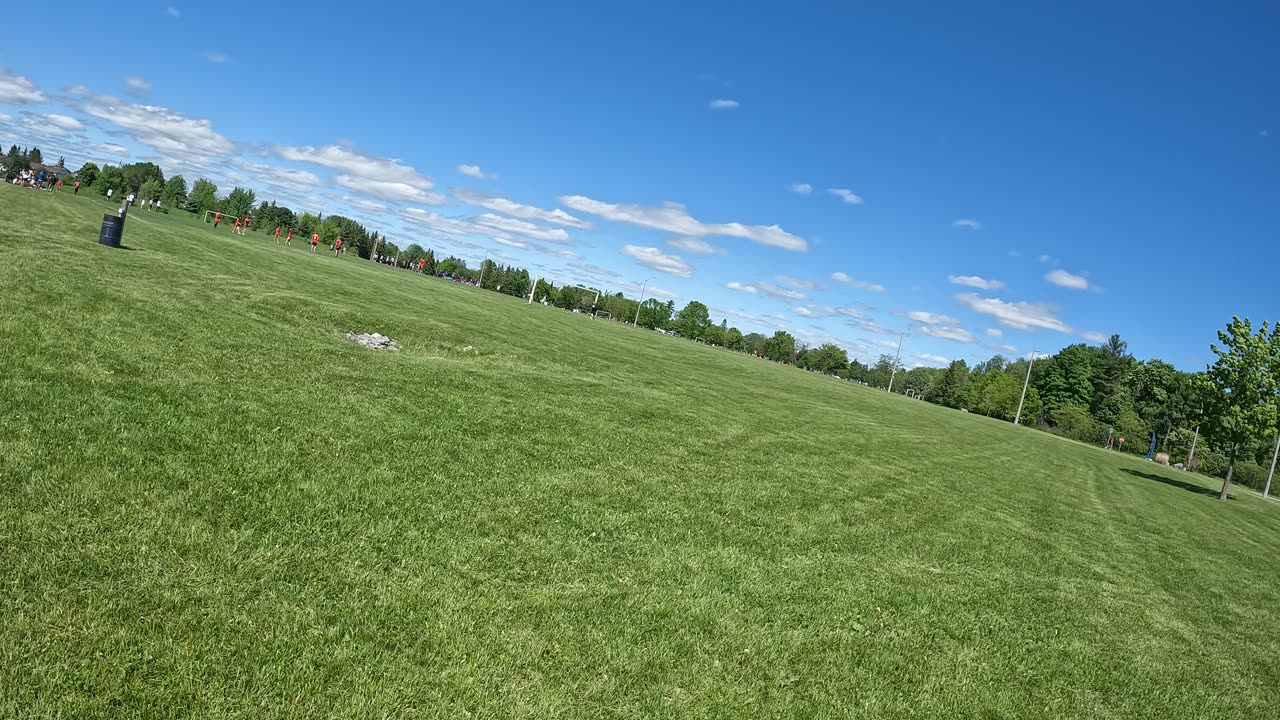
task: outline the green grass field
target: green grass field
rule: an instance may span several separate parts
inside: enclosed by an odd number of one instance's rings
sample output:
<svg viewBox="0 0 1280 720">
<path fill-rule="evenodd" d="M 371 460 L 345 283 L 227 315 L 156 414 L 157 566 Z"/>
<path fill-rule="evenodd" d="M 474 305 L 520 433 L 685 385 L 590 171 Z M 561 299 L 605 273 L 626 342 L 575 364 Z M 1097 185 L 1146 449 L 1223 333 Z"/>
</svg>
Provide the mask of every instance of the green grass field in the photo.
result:
<svg viewBox="0 0 1280 720">
<path fill-rule="evenodd" d="M 104 202 L 0 185 L 0 715 L 4 718 L 707 718 L 1260 718 L 1280 716 L 1280 506 L 1239 490 L 1227 504 L 1213 498 L 1216 482 L 1035 432 L 712 348 L 359 261 L 275 246 L 263 233 L 238 238 L 181 215 L 132 214 L 121 251 L 96 245 Z M 384 332 L 404 344 L 401 353 L 369 352 L 342 339 L 347 330 Z"/>
</svg>

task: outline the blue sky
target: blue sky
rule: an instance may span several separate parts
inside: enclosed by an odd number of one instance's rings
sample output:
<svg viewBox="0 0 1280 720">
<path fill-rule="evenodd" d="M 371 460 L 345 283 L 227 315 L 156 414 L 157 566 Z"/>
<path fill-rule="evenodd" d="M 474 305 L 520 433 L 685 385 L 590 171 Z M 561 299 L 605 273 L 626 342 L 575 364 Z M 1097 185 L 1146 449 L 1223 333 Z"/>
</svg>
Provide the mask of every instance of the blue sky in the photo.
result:
<svg viewBox="0 0 1280 720">
<path fill-rule="evenodd" d="M 212 177 L 224 192 L 239 183 L 291 207 L 349 214 L 403 247 L 412 241 L 477 262 L 485 253 L 555 279 L 636 293 L 642 283 L 680 304 L 696 298 L 745 331 L 786 328 L 811 345 L 832 339 L 867 361 L 907 334 L 902 357 L 911 365 L 1042 351 L 1119 332 L 1135 354 L 1198 370 L 1217 329 L 1235 314 L 1272 320 L 1278 311 L 1276 231 L 1280 226 L 1280 6 L 1275 3 L 1069 3 L 1053 9 L 1038 3 L 646 3 L 623 7 L 597 3 L 363 3 L 340 10 L 296 2 L 199 4 L 71 2 L 6 6 L 6 26 L 34 29 L 68 51 L 35 53 L 19 42 L 0 49 L 0 143 L 36 144 L 69 163 L 154 160 L 170 174 Z"/>
</svg>

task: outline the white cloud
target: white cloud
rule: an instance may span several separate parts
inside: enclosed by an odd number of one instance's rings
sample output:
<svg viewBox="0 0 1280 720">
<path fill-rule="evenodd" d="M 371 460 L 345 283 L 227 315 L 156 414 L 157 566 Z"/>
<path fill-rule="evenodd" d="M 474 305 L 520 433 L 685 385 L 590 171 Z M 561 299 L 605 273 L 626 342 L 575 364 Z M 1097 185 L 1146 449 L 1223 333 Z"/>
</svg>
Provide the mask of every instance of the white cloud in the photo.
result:
<svg viewBox="0 0 1280 720">
<path fill-rule="evenodd" d="M 473 219 L 475 225 L 502 232 L 519 235 L 533 239 L 556 243 L 570 243 L 570 237 L 563 228 L 548 228 L 524 221 L 505 217 L 489 213 L 485 213 Z"/>
<path fill-rule="evenodd" d="M 563 196 L 558 199 L 564 206 L 578 211 L 595 215 L 617 222 L 622 222 L 660 230 L 687 237 L 724 236 L 748 239 L 760 244 L 796 251 L 807 250 L 807 243 L 804 239 L 788 233 L 778 226 L 743 225 L 739 223 L 708 224 L 700 222 L 689 215 L 683 206 L 675 203 L 667 203 L 660 207 L 604 203 L 584 196 Z"/>
<path fill-rule="evenodd" d="M 411 207 L 401 211 L 401 216 L 414 222 L 430 230 L 439 235 L 458 236 L 479 234 L 479 229 L 466 220 L 444 216 L 419 208 Z"/>
<path fill-rule="evenodd" d="M 1003 331 L 999 329 L 993 328 L 989 328 L 985 330 L 985 335 L 992 337 L 1003 337 Z"/>
<path fill-rule="evenodd" d="M 968 330 L 957 327 L 922 325 L 917 330 L 923 334 L 943 339 L 964 343 L 970 343 L 974 342 L 974 336 Z"/>
<path fill-rule="evenodd" d="M 862 321 L 869 321 L 872 319 L 868 315 L 853 308 L 841 306 L 834 309 L 835 314 L 841 315 Z"/>
<path fill-rule="evenodd" d="M 853 278 L 843 272 L 835 272 L 830 276 L 833 280 L 849 286 L 874 292 L 885 292 L 885 287 L 881 285 L 871 283 Z"/>
<path fill-rule="evenodd" d="M 204 58 L 208 61 L 215 64 L 224 64 L 229 62 L 229 57 L 223 53 L 211 50 L 204 53 Z"/>
<path fill-rule="evenodd" d="M 960 293 L 955 296 L 956 300 L 976 312 L 992 316 L 1000 324 L 1017 329 L 1028 330 L 1035 328 L 1042 328 L 1070 334 L 1072 329 L 1056 317 L 1052 306 L 1023 302 L 1007 302 L 994 298 L 981 298 L 975 293 Z"/>
<path fill-rule="evenodd" d="M 1081 333 L 1081 337 L 1095 343 L 1103 343 L 1107 342 L 1109 338 L 1106 334 L 1094 331 L 1086 331 Z"/>
<path fill-rule="evenodd" d="M 1046 254 L 1042 254 L 1038 258 L 1040 262 L 1045 263 L 1056 262 L 1056 259 L 1051 256 Z"/>
<path fill-rule="evenodd" d="M 322 183 L 321 179 L 313 173 L 297 169 L 272 166 L 248 161 L 241 158 L 232 158 L 229 164 L 247 172 L 252 180 L 268 185 L 301 193 L 307 193 Z M 360 204 L 368 201 L 358 201 L 348 197 L 329 196 L 363 210 Z M 385 209 L 385 206 L 369 203 L 373 205 L 377 205 L 377 209 Z"/>
<path fill-rule="evenodd" d="M 660 249 L 653 247 L 644 247 L 633 245 L 626 245 L 620 250 L 623 254 L 627 255 L 643 265 L 651 269 L 685 278 L 692 277 L 694 268 L 678 256 L 665 254 Z"/>
<path fill-rule="evenodd" d="M 148 92 L 152 87 L 152 85 L 143 79 L 137 76 L 127 76 L 125 80 L 126 85 L 132 89 L 141 92 Z"/>
<path fill-rule="evenodd" d="M 967 228 L 973 230 L 980 230 L 982 226 L 979 221 L 971 219 L 958 219 L 953 222 L 953 226 Z"/>
<path fill-rule="evenodd" d="M 170 17 L 176 18 L 181 16 L 179 10 L 173 7 L 166 7 L 166 14 Z"/>
<path fill-rule="evenodd" d="M 4 113 L 0 113 L 0 122 L 6 122 L 12 120 L 12 116 L 8 114 Z"/>
<path fill-rule="evenodd" d="M 792 312 L 807 318 L 818 318 L 831 316 L 837 313 L 832 307 L 808 305 L 792 308 Z"/>
<path fill-rule="evenodd" d="M 996 352 L 1006 354 L 1016 354 L 1018 351 L 1016 347 L 1004 344 L 988 344 L 984 347 Z"/>
<path fill-rule="evenodd" d="M 0 102 L 17 105 L 43 102 L 47 99 L 45 94 L 41 91 L 27 78 L 9 73 L 6 69 L 0 67 Z"/>
<path fill-rule="evenodd" d="M 859 205 L 863 203 L 863 198 L 857 195 L 848 189 L 830 188 L 826 192 L 840 197 L 845 204 L 855 205 Z"/>
<path fill-rule="evenodd" d="M 655 297 L 674 300 L 678 297 L 678 294 L 672 291 L 658 287 L 652 284 L 645 285 L 641 283 L 636 283 L 632 281 L 619 281 L 615 283 L 619 289 L 633 293 L 638 296 L 642 289 L 645 291 L 646 300 Z"/>
<path fill-rule="evenodd" d="M 565 248 L 559 247 L 548 247 L 532 243 L 528 246 L 536 252 L 562 258 L 575 259 L 582 259 L 581 255 Z"/>
<path fill-rule="evenodd" d="M 951 360 L 945 357 L 937 355 L 925 353 L 913 353 L 914 357 L 926 363 L 935 365 L 946 366 L 950 365 Z"/>
<path fill-rule="evenodd" d="M 749 284 L 745 284 L 735 281 L 730 282 L 724 286 L 730 289 L 749 294 L 755 294 L 758 292 L 757 288 Z"/>
<path fill-rule="evenodd" d="M 697 237 L 681 237 L 667 241 L 673 247 L 697 254 L 704 254 L 708 255 L 721 254 L 719 255 L 727 254 L 727 250 L 713 245 Z"/>
<path fill-rule="evenodd" d="M 756 284 L 756 287 L 763 292 L 772 297 L 786 301 L 798 301 L 807 299 L 807 295 L 797 291 L 780 288 L 770 284 L 761 282 Z"/>
<path fill-rule="evenodd" d="M 812 185 L 805 183 L 793 183 L 790 188 L 792 192 L 803 195 L 809 195 L 812 191 Z"/>
<path fill-rule="evenodd" d="M 380 183 L 402 185 L 421 191 L 431 190 L 434 186 L 433 180 L 396 159 L 373 157 L 342 146 L 334 145 L 320 147 L 304 146 L 298 147 L 277 145 L 272 148 L 276 154 L 284 159 L 317 165 L 331 169 L 348 176 L 357 177 Z"/>
<path fill-rule="evenodd" d="M 431 205 L 443 205 L 446 201 L 444 197 L 437 193 L 422 190 L 407 183 L 374 179 L 368 177 L 343 173 L 333 176 L 332 182 L 356 192 L 394 202 L 414 202 Z"/>
<path fill-rule="evenodd" d="M 460 164 L 455 167 L 459 173 L 478 179 L 485 179 L 491 176 L 483 172 L 480 166 Z"/>
<path fill-rule="evenodd" d="M 1061 269 L 1056 269 L 1045 274 L 1045 279 L 1049 282 L 1055 285 L 1066 288 L 1073 289 L 1085 290 L 1089 288 L 1089 281 L 1085 277 L 1073 274 Z"/>
<path fill-rule="evenodd" d="M 465 188 L 458 188 L 453 191 L 454 197 L 467 204 L 491 210 L 512 217 L 553 223 L 568 227 L 586 229 L 591 227 L 590 223 L 569 214 L 560 209 L 547 210 L 533 206 L 521 204 L 505 198 L 488 196 Z"/>
<path fill-rule="evenodd" d="M 501 236 L 496 236 L 492 238 L 494 242 L 506 246 L 521 249 L 529 248 L 529 244 L 524 242 Z"/>
<path fill-rule="evenodd" d="M 1000 281 L 985 279 L 979 276 L 965 276 L 949 275 L 948 279 L 953 284 L 978 288 L 986 290 L 997 290 L 1004 287 L 1004 283 Z"/>
<path fill-rule="evenodd" d="M 107 96 L 97 96 L 84 92 L 80 109 L 87 114 L 104 120 L 125 130 L 138 142 L 155 149 L 163 155 L 185 161 L 194 161 L 229 155 L 235 150 L 233 143 L 213 129 L 212 123 L 207 119 L 191 117 L 163 107 L 130 103 Z"/>
<path fill-rule="evenodd" d="M 888 350 L 897 350 L 898 346 L 898 343 L 893 341 L 882 339 L 875 339 L 869 338 L 864 341 Z"/>
<path fill-rule="evenodd" d="M 899 335 L 901 331 L 879 325 L 873 322 L 859 322 L 853 324 L 857 327 L 867 331 L 880 334 Z"/>
<path fill-rule="evenodd" d="M 776 281 L 784 285 L 806 290 L 822 290 L 823 288 L 815 282 L 799 279 L 787 275 L 777 274 L 773 276 Z"/>
<path fill-rule="evenodd" d="M 387 206 L 383 204 L 358 198 L 342 195 L 326 194 L 325 197 L 332 201 L 344 204 L 357 209 L 369 212 L 381 212 L 386 210 Z M 296 172 L 304 172 L 302 171 L 293 171 Z M 318 177 L 316 180 L 318 185 Z"/>
<path fill-rule="evenodd" d="M 913 311 L 905 313 L 905 316 L 914 321 L 930 325 L 959 325 L 961 321 L 951 316 L 921 311 Z"/>
<path fill-rule="evenodd" d="M 737 109 L 740 105 L 738 101 L 727 99 L 714 99 L 709 104 L 710 109 Z"/>
</svg>

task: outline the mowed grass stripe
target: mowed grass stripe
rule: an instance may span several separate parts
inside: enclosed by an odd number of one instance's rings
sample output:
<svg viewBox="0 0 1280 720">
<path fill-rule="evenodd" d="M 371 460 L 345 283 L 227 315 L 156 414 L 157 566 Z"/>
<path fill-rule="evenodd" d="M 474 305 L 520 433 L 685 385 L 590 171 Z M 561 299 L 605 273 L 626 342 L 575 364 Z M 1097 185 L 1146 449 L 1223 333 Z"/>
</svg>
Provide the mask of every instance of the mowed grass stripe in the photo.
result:
<svg viewBox="0 0 1280 720">
<path fill-rule="evenodd" d="M 240 238 L 179 215 L 133 214 L 120 252 L 95 245 L 102 201 L 0 187 L 0 477 L 0 715 L 12 717 L 1085 717 L 1267 717 L 1277 709 L 1276 560 L 1280 536 L 1275 507 L 1243 493 L 1224 505 L 1197 491 L 1206 481 L 1105 451 L 724 351 L 357 261 L 278 246 L 260 233 Z M 346 330 L 382 331 L 404 344 L 401 353 L 376 354 L 343 341 Z"/>
</svg>

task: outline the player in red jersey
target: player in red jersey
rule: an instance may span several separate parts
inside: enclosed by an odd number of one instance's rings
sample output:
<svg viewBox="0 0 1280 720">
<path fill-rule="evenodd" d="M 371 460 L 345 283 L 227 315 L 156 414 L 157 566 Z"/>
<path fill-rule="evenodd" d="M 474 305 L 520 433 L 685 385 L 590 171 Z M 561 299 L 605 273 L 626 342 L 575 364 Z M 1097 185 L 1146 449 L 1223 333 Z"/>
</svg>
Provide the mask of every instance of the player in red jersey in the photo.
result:
<svg viewBox="0 0 1280 720">
<path fill-rule="evenodd" d="M 334 250 L 335 257 L 341 254 L 343 245 L 343 241 L 341 237 L 338 237 L 335 242 L 333 250 Z"/>
<path fill-rule="evenodd" d="M 239 217 L 234 218 L 234 223 L 233 234 L 240 234 L 240 228 L 241 222 Z"/>
<path fill-rule="evenodd" d="M 291 244 L 291 240 L 294 233 L 294 229 L 290 228 L 287 233 L 285 243 L 287 245 Z"/>
<path fill-rule="evenodd" d="M 221 219 L 221 216 L 219 212 L 215 212 L 213 219 L 213 224 L 216 231 Z"/>
<path fill-rule="evenodd" d="M 281 227 L 277 226 L 274 231 L 275 244 L 279 245 L 280 243 Z"/>
<path fill-rule="evenodd" d="M 313 255 L 316 251 L 319 240 L 319 236 L 318 233 L 313 233 L 310 239 L 310 251 Z"/>
</svg>

